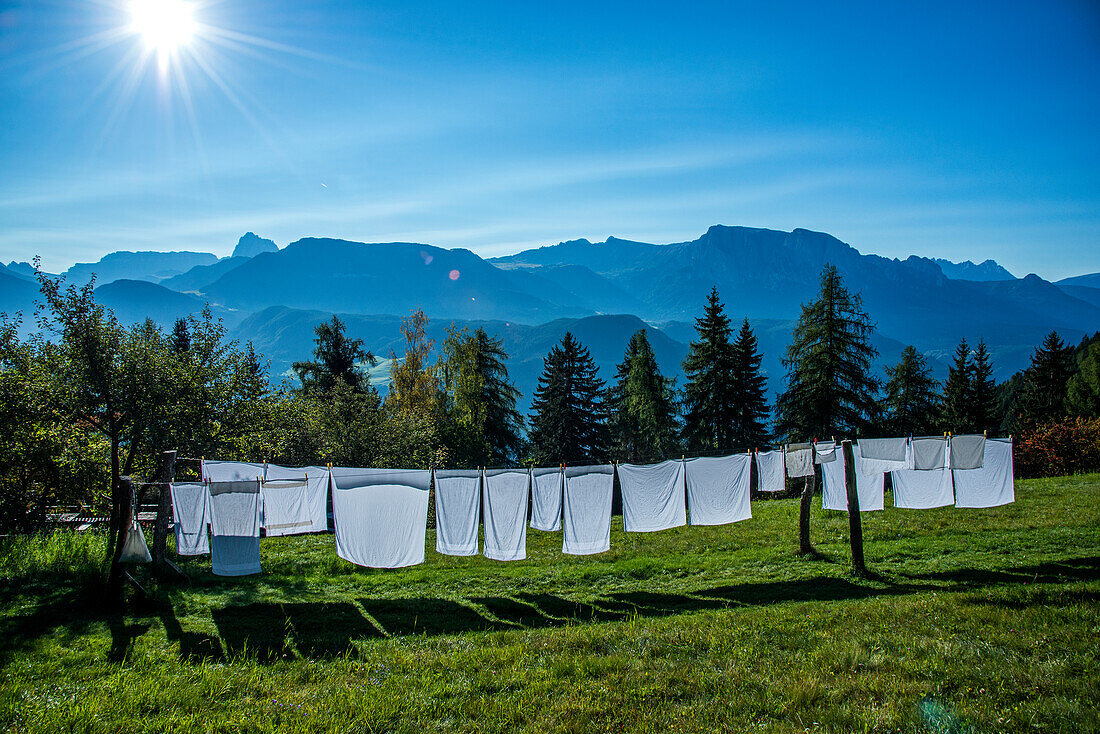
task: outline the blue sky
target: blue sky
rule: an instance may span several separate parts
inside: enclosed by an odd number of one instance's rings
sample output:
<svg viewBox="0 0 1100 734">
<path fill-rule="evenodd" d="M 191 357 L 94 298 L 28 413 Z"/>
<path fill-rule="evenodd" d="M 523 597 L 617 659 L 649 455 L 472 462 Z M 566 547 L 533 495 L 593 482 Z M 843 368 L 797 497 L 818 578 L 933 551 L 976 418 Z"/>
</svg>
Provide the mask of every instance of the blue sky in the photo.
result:
<svg viewBox="0 0 1100 734">
<path fill-rule="evenodd" d="M 144 41 L 129 34 L 128 0 L 0 2 L 0 259 L 26 260 L 38 253 L 53 271 L 120 249 L 195 249 L 226 255 L 246 229 L 284 244 L 307 235 L 372 241 L 417 241 L 494 255 L 579 237 L 671 242 L 693 239 L 715 223 L 827 231 L 865 252 L 999 261 L 1019 276 L 1032 271 L 1051 279 L 1100 270 L 1100 6 L 1094 2 L 886 3 L 472 3 L 196 0 L 196 21 L 206 27 L 161 75 L 156 63 L 136 61 Z"/>
</svg>

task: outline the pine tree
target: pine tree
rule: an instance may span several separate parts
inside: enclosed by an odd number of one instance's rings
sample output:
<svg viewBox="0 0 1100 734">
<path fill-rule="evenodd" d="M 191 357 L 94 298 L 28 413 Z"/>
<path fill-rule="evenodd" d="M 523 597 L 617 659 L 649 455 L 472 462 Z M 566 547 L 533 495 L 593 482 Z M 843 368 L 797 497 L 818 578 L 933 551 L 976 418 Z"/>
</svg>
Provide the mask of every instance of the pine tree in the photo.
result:
<svg viewBox="0 0 1100 734">
<path fill-rule="evenodd" d="M 1063 343 L 1056 332 L 1051 332 L 1033 354 L 1030 366 L 1025 370 L 1023 387 L 1020 399 L 1020 412 L 1023 423 L 1034 425 L 1055 421 L 1066 416 L 1067 385 L 1075 370 L 1074 350 Z"/>
<path fill-rule="evenodd" d="M 767 444 L 770 438 L 767 423 L 769 412 L 766 393 L 767 377 L 761 372 L 762 356 L 758 351 L 758 341 L 746 317 L 732 348 L 732 393 L 735 410 L 733 425 L 731 431 L 731 444 L 736 447 L 758 447 Z"/>
<path fill-rule="evenodd" d="M 602 461 L 606 459 L 606 447 L 603 392 L 605 383 L 598 378 L 598 368 L 587 350 L 568 331 L 559 344 L 554 347 L 544 360 L 544 369 L 533 397 L 530 436 L 532 458 L 538 462 L 565 462 L 572 463 Z"/>
<path fill-rule="evenodd" d="M 821 276 L 821 289 L 817 299 L 803 307 L 784 360 L 788 372 L 786 389 L 777 400 L 777 434 L 794 441 L 857 433 L 869 426 L 877 412 L 876 394 L 879 382 L 869 373 L 877 352 L 869 342 L 874 326 L 863 309 L 861 296 L 848 293 L 834 265 L 826 265 Z"/>
<path fill-rule="evenodd" d="M 992 376 L 993 369 L 985 341 L 980 340 L 974 354 L 972 365 L 970 408 L 969 415 L 970 429 L 975 433 L 995 430 L 1000 423 L 999 412 L 999 403 L 996 384 Z"/>
<path fill-rule="evenodd" d="M 738 409 L 733 391 L 734 381 L 734 359 L 733 348 L 730 342 L 731 328 L 716 288 L 712 288 L 702 317 L 696 319 L 695 324 L 699 339 L 690 344 L 689 352 L 683 363 L 685 385 L 683 394 L 684 422 L 682 432 L 687 448 L 692 451 L 725 451 L 734 448 L 733 431 Z"/>
<path fill-rule="evenodd" d="M 622 461 L 637 461 L 667 457 L 677 449 L 677 427 L 674 394 L 674 380 L 661 374 L 645 330 L 641 328 L 630 337 L 623 362 L 618 366 L 615 385 L 609 392 L 608 400 L 610 441 L 613 454 Z"/>
<path fill-rule="evenodd" d="M 366 363 L 372 366 L 377 363 L 373 353 L 363 350 L 363 339 L 348 339 L 345 333 L 345 324 L 334 314 L 332 319 L 315 327 L 315 361 L 293 363 L 293 367 L 302 383 L 302 392 L 322 394 L 330 392 L 340 379 L 354 391 L 362 393 L 371 390 L 368 377 L 360 368 L 360 363 Z"/>
<path fill-rule="evenodd" d="M 175 322 L 171 339 L 173 352 L 179 354 L 189 351 L 191 344 L 191 339 L 189 325 L 187 319 L 183 318 L 179 318 Z"/>
<path fill-rule="evenodd" d="M 952 364 L 949 368 L 948 376 L 945 382 L 941 414 L 941 424 L 944 429 L 955 433 L 968 433 L 972 431 L 971 420 L 971 412 L 974 368 L 971 359 L 969 346 L 964 337 L 956 348 Z"/>
<path fill-rule="evenodd" d="M 884 432 L 893 435 L 926 435 L 934 430 L 936 419 L 938 383 L 932 376 L 926 360 L 911 344 L 903 350 L 900 362 L 895 366 L 886 368 L 887 377 L 883 409 L 885 414 Z"/>
<path fill-rule="evenodd" d="M 517 459 L 523 444 L 523 419 L 516 409 L 519 392 L 509 379 L 506 361 L 508 357 L 500 338 L 490 336 L 480 327 L 472 332 L 452 327 L 442 347 L 443 356 L 440 367 L 443 384 L 447 397 L 449 415 L 462 435 L 455 438 L 462 450 L 456 450 L 456 459 L 481 465 L 506 463 Z"/>
<path fill-rule="evenodd" d="M 1077 357 L 1077 372 L 1070 380 L 1067 386 L 1067 406 L 1072 414 L 1084 417 L 1100 417 L 1100 341 L 1084 344 Z"/>
</svg>

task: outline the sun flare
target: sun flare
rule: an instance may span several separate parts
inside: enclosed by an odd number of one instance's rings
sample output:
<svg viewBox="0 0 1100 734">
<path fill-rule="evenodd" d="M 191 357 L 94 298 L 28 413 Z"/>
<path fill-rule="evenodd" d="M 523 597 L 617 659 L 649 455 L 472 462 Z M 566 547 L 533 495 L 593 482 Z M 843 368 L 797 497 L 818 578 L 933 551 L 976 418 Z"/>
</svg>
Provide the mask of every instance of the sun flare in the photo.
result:
<svg viewBox="0 0 1100 734">
<path fill-rule="evenodd" d="M 192 3 L 182 0 L 134 0 L 130 3 L 131 29 L 143 38 L 149 48 L 160 54 L 169 54 L 189 43 L 195 31 L 195 22 Z"/>
</svg>

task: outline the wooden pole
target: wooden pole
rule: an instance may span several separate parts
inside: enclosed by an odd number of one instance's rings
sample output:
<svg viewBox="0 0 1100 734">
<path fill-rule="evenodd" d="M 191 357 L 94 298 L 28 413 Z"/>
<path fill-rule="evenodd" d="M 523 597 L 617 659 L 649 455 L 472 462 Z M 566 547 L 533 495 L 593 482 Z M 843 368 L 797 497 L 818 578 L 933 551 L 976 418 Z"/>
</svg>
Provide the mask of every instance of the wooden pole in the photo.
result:
<svg viewBox="0 0 1100 734">
<path fill-rule="evenodd" d="M 867 571 L 864 558 L 862 528 L 853 449 L 851 440 L 845 440 L 842 444 L 843 457 L 845 469 L 845 482 L 850 531 L 850 540 L 853 570 L 856 574 L 865 575 Z"/>
<path fill-rule="evenodd" d="M 815 474 L 811 474 L 805 478 L 803 491 L 801 495 L 799 519 L 799 554 L 804 555 L 810 555 L 815 552 L 810 541 L 810 515 L 813 497 L 815 490 Z"/>
<path fill-rule="evenodd" d="M 168 558 L 166 549 L 169 523 L 171 515 L 171 484 L 174 474 L 177 451 L 163 451 L 157 479 L 159 489 L 156 522 L 154 529 L 152 553 L 153 563 L 153 572 L 160 578 L 173 578 L 184 577 L 183 571 Z"/>
</svg>

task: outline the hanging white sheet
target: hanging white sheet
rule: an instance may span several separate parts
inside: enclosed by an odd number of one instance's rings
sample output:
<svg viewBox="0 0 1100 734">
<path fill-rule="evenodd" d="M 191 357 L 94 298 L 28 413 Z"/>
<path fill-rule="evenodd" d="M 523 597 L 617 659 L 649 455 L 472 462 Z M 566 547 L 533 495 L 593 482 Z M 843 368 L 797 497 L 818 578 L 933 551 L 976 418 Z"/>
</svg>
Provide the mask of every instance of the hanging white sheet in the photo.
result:
<svg viewBox="0 0 1100 734">
<path fill-rule="evenodd" d="M 563 502 L 563 553 L 575 555 L 586 555 L 607 552 L 610 548 L 610 528 L 614 473 L 614 467 L 610 465 L 566 467 Z"/>
<path fill-rule="evenodd" d="M 895 471 L 891 473 L 895 504 L 895 507 L 907 509 L 930 509 L 954 504 L 952 472 L 947 468 L 933 471 L 903 470 Z"/>
<path fill-rule="evenodd" d="M 212 570 L 215 575 L 232 576 L 247 575 L 261 572 L 259 543 L 261 495 L 259 480 L 245 481 L 216 482 L 210 483 L 211 556 Z"/>
<path fill-rule="evenodd" d="M 434 477 L 437 532 L 436 537 L 436 551 L 442 554 L 457 556 L 471 556 L 478 554 L 478 531 L 480 523 L 481 488 L 481 472 L 477 470 L 436 470 Z"/>
<path fill-rule="evenodd" d="M 848 511 L 847 492 L 845 482 L 845 470 L 846 464 L 842 449 L 836 450 L 836 460 L 822 465 L 823 488 L 822 493 L 823 509 Z M 860 471 L 861 457 L 853 450 L 856 472 L 856 488 L 861 512 L 884 510 L 884 473 L 867 475 Z"/>
<path fill-rule="evenodd" d="M 484 475 L 483 502 L 485 509 L 485 526 L 484 556 L 491 559 L 503 561 L 521 560 L 526 558 L 526 534 L 530 485 L 530 472 L 526 469 L 502 469 L 498 470 L 487 470 Z"/>
<path fill-rule="evenodd" d="M 265 465 L 261 463 L 207 460 L 202 460 L 201 465 L 202 479 L 211 482 L 246 481 L 261 479 L 265 477 Z"/>
<path fill-rule="evenodd" d="M 174 530 L 177 554 L 190 556 L 206 554 L 210 552 L 207 528 L 209 521 L 209 490 L 206 482 L 178 482 L 170 485 Z"/>
<path fill-rule="evenodd" d="M 750 497 L 750 454 L 736 454 L 724 457 L 699 457 L 686 460 L 686 488 L 690 525 L 716 525 L 736 522 L 751 518 Z"/>
<path fill-rule="evenodd" d="M 785 462 L 783 453 L 781 450 L 755 452 L 758 472 L 759 491 L 766 492 L 779 492 L 785 490 Z"/>
<path fill-rule="evenodd" d="M 429 489 L 431 472 L 427 470 L 404 470 L 333 467 L 331 474 L 337 555 L 357 565 L 380 568 L 397 568 L 424 562 Z"/>
<path fill-rule="evenodd" d="M 532 472 L 532 509 L 530 527 L 534 529 L 545 531 L 558 531 L 562 529 L 562 503 L 564 480 L 564 476 L 560 466 L 551 468 L 535 468 Z"/>
<path fill-rule="evenodd" d="M 329 473 L 327 468 L 315 466 L 301 467 L 286 467 L 269 464 L 266 471 L 266 480 L 262 488 L 263 505 L 263 526 L 268 536 L 288 535 L 304 533 L 323 532 L 328 531 L 327 505 L 329 486 Z M 292 486 L 292 480 L 305 481 L 305 487 Z"/>
<path fill-rule="evenodd" d="M 983 465 L 980 469 L 954 471 L 956 506 L 962 508 L 982 508 L 998 506 L 1014 502 L 1014 479 L 1013 446 L 1011 439 L 989 439 L 985 443 Z"/>
<path fill-rule="evenodd" d="M 658 464 L 646 465 L 620 464 L 617 469 L 622 493 L 624 530 L 628 532 L 652 532 L 685 525 L 687 521 L 684 461 L 670 460 Z"/>
</svg>

